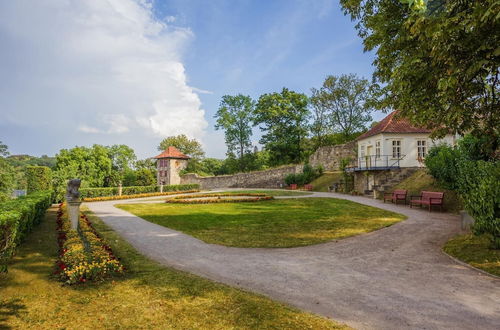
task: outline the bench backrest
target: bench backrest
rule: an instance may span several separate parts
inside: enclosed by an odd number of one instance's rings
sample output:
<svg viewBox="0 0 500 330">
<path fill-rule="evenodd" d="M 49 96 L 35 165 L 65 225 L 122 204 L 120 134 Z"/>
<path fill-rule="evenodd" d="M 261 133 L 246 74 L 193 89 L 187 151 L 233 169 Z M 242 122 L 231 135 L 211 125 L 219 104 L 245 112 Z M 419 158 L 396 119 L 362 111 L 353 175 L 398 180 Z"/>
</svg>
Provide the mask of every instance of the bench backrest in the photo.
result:
<svg viewBox="0 0 500 330">
<path fill-rule="evenodd" d="M 438 192 L 422 191 L 421 198 L 423 200 L 429 201 L 432 197 L 433 201 L 434 202 L 439 202 L 434 199 L 438 199 L 442 200 L 444 196 L 444 192 Z"/>
<path fill-rule="evenodd" d="M 407 193 L 407 190 L 403 190 L 399 189 L 401 190 L 394 190 L 392 194 L 393 197 L 402 197 L 402 196 L 406 197 Z"/>
</svg>

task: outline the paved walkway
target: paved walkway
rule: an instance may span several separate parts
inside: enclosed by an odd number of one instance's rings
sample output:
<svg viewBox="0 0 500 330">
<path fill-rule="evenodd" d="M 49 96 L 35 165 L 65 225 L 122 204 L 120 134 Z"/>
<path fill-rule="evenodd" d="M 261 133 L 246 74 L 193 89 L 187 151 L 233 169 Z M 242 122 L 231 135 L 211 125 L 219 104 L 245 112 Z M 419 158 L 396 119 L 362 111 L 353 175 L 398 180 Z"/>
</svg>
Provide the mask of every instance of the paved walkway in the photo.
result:
<svg viewBox="0 0 500 330">
<path fill-rule="evenodd" d="M 214 280 L 260 293 L 303 309 L 326 316 L 360 329 L 500 329 L 500 280 L 456 263 L 441 251 L 441 246 L 461 229 L 457 215 L 411 209 L 400 205 L 384 204 L 379 201 L 366 198 L 327 193 L 315 193 L 312 197 L 337 197 L 405 214 L 409 219 L 392 226 L 367 234 L 332 242 L 305 247 L 281 249 L 262 249 L 234 248 L 208 244 L 185 234 L 151 223 L 113 206 L 125 200 L 87 204 L 92 211 L 145 255 L 165 265 L 200 275 Z"/>
</svg>

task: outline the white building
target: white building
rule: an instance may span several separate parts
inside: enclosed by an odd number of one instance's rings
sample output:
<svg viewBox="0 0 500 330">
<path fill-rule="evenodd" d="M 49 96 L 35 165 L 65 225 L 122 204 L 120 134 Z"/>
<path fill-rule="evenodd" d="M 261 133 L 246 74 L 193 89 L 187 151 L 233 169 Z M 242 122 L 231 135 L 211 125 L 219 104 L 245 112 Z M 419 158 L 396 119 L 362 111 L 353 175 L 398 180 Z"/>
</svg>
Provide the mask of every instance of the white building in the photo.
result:
<svg viewBox="0 0 500 330">
<path fill-rule="evenodd" d="M 432 139 L 429 137 L 431 130 L 413 125 L 406 119 L 397 117 L 397 111 L 394 111 L 373 127 L 368 131 L 357 138 L 358 150 L 358 158 L 352 169 L 353 171 L 374 170 L 380 170 L 400 168 L 424 167 L 424 161 L 429 149 L 433 146 L 444 142 L 454 146 L 456 140 L 456 136 L 450 134 L 441 139 Z"/>
</svg>

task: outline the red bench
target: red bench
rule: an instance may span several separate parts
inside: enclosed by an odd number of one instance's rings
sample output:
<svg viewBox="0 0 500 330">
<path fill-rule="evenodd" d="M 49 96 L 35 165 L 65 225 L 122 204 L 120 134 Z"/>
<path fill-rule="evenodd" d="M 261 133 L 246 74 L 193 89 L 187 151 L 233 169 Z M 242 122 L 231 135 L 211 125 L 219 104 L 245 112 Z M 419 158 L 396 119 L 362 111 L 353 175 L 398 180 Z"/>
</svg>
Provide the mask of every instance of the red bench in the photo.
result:
<svg viewBox="0 0 500 330">
<path fill-rule="evenodd" d="M 289 187 L 290 190 L 296 190 L 298 188 L 297 184 L 290 184 Z"/>
<path fill-rule="evenodd" d="M 311 184 L 307 184 L 305 185 L 304 186 L 304 190 L 311 191 L 313 190 L 313 186 Z"/>
<path fill-rule="evenodd" d="M 397 204 L 398 201 L 403 201 L 406 206 L 407 192 L 407 190 L 395 190 L 391 193 L 385 193 L 384 196 L 384 203 L 388 200 L 389 200 L 393 203 Z"/>
<path fill-rule="evenodd" d="M 442 208 L 444 196 L 444 192 L 438 192 L 422 191 L 420 196 L 411 196 L 410 199 L 410 208 L 414 205 L 428 205 L 429 211 L 430 212 L 431 211 L 431 207 L 435 205 L 440 207 L 440 211 L 442 211 Z M 417 199 L 412 199 L 414 198 L 419 198 Z"/>
</svg>

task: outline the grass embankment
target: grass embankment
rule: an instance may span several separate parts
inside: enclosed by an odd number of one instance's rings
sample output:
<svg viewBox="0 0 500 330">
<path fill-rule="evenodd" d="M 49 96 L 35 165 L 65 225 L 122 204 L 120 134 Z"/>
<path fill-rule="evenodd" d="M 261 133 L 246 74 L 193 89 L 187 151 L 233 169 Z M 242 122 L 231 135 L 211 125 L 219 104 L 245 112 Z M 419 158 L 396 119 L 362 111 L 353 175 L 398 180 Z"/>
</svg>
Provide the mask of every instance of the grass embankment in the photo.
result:
<svg viewBox="0 0 500 330">
<path fill-rule="evenodd" d="M 65 286 L 50 277 L 58 254 L 55 233 L 55 207 L 48 212 L 44 221 L 30 235 L 20 248 L 9 269 L 9 273 L 0 275 L 0 328 L 58 328 L 62 329 L 127 328 L 196 329 L 200 328 L 221 329 L 306 329 L 336 329 L 345 327 L 326 319 L 288 307 L 261 296 L 223 285 L 192 275 L 161 266 L 144 257 L 95 217 L 90 217 L 96 228 L 110 244 L 127 269 L 125 274 L 110 282 L 72 286 Z"/>
<path fill-rule="evenodd" d="M 300 199 L 285 199 L 252 203 L 210 204 L 187 205 L 171 204 L 124 204 L 116 206 L 151 222 L 183 232 L 209 243 L 238 247 L 289 247 L 310 245 L 347 237 L 376 230 L 391 225 L 404 219 L 402 215 L 345 200 L 326 198 L 302 198 Z"/>
<path fill-rule="evenodd" d="M 486 235 L 476 236 L 472 234 L 467 234 L 463 235 L 460 235 L 447 242 L 443 248 L 446 253 L 454 257 L 475 267 L 497 276 L 500 276 L 500 250 L 495 250 L 490 248 L 490 240 Z"/>
<path fill-rule="evenodd" d="M 403 189 L 408 190 L 408 199 L 413 195 L 420 195 L 421 191 L 429 191 L 444 192 L 444 203 L 443 208 L 447 211 L 456 213 L 462 209 L 462 205 L 458 195 L 456 192 L 442 188 L 439 184 L 431 175 L 429 175 L 425 169 L 417 171 L 409 177 L 402 181 L 400 183 L 393 187 L 393 190 L 398 189 Z"/>
<path fill-rule="evenodd" d="M 336 172 L 325 172 L 319 177 L 314 180 L 310 183 L 313 187 L 314 192 L 315 191 L 322 192 L 328 192 L 328 187 L 333 185 L 333 183 L 340 182 L 342 178 L 342 173 L 343 172 L 340 171 Z"/>
</svg>

